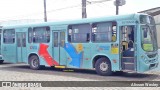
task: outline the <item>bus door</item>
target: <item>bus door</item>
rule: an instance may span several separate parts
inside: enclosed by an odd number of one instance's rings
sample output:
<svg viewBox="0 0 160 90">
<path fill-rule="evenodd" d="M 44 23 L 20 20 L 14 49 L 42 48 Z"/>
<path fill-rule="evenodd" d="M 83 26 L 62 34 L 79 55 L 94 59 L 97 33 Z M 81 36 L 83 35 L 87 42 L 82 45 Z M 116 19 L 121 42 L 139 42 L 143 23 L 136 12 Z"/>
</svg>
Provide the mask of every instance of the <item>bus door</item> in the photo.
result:
<svg viewBox="0 0 160 90">
<path fill-rule="evenodd" d="M 135 43 L 135 33 L 136 35 L 135 30 L 136 32 L 134 25 L 130 25 L 128 26 L 121 26 L 120 29 L 120 42 L 121 54 L 120 52 L 121 56 L 121 69 L 123 70 L 136 71 L 136 60 L 135 51 L 136 50 L 135 46 L 136 48 Z"/>
<path fill-rule="evenodd" d="M 66 55 L 64 47 L 65 45 L 65 32 L 63 31 L 53 31 L 52 34 L 53 38 L 52 41 L 53 39 L 52 44 L 53 44 L 52 49 L 52 53 L 53 57 L 59 64 L 60 65 L 66 65 L 67 61 L 66 63 Z"/>
<path fill-rule="evenodd" d="M 17 47 L 17 55 L 16 53 L 17 57 L 17 62 L 24 62 L 26 55 L 27 52 L 26 49 L 27 51 L 26 46 L 26 33 L 24 32 L 18 32 L 16 33 Z"/>
</svg>

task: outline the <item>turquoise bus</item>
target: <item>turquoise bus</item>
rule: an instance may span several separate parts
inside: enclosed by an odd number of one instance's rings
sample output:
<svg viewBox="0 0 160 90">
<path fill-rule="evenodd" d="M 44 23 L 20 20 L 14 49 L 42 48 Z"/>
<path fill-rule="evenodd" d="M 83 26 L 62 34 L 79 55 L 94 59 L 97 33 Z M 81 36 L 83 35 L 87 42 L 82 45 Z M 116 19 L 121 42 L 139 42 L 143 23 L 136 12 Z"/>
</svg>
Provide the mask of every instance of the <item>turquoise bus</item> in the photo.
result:
<svg viewBox="0 0 160 90">
<path fill-rule="evenodd" d="M 5 61 L 13 63 L 25 63 L 29 64 L 30 68 L 36 70 L 41 68 L 41 66 L 51 66 L 57 68 L 67 68 L 88 69 L 92 69 L 96 71 L 100 75 L 112 75 L 112 73 L 117 71 L 130 72 L 144 72 L 158 67 L 158 50 L 156 30 L 154 18 L 151 16 L 146 14 L 136 13 L 138 14 L 119 15 L 106 17 L 96 18 L 91 18 L 78 20 L 66 21 L 50 22 L 46 22 L 34 24 L 19 25 L 7 26 L 3 26 L 2 29 L 1 51 L 4 62 Z"/>
</svg>

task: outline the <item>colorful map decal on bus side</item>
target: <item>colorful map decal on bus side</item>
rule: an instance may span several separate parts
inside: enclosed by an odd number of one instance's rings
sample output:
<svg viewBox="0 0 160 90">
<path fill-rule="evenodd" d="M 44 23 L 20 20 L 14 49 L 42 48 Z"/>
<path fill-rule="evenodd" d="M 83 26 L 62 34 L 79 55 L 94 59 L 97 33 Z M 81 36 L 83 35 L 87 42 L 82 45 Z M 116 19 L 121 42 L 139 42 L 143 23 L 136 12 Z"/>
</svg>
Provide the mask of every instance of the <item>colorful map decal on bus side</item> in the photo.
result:
<svg viewBox="0 0 160 90">
<path fill-rule="evenodd" d="M 64 47 L 65 50 L 66 50 L 67 53 L 70 55 L 71 58 L 72 58 L 72 61 L 70 62 L 70 65 L 76 66 L 75 67 L 80 67 L 80 62 L 82 57 L 82 50 L 83 50 L 83 47 L 82 44 L 77 45 L 76 49 L 74 48 L 74 46 L 71 44 L 70 43 L 66 43 Z M 78 49 L 76 50 L 76 49 Z M 78 51 L 77 51 L 78 50 Z"/>
<path fill-rule="evenodd" d="M 55 66 L 59 65 L 51 56 L 48 52 L 47 49 L 49 46 L 45 44 L 40 44 L 40 47 L 38 52 L 39 56 L 43 57 L 47 64 L 51 66 L 55 65 Z"/>
</svg>

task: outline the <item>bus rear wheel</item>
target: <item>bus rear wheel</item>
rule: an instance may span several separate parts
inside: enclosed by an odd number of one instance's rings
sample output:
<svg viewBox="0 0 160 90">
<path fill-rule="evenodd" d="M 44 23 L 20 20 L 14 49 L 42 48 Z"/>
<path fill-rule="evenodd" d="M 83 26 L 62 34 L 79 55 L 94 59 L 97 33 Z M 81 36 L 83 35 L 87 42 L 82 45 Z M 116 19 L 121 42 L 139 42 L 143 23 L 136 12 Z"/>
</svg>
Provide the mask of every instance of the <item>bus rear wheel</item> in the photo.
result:
<svg viewBox="0 0 160 90">
<path fill-rule="evenodd" d="M 95 66 L 96 71 L 99 75 L 106 76 L 112 75 L 111 66 L 111 64 L 108 59 L 103 57 L 104 58 L 100 58 L 96 61 Z"/>
<path fill-rule="evenodd" d="M 37 55 L 32 55 L 29 59 L 30 68 L 36 70 L 40 69 L 40 64 L 39 59 Z"/>
</svg>

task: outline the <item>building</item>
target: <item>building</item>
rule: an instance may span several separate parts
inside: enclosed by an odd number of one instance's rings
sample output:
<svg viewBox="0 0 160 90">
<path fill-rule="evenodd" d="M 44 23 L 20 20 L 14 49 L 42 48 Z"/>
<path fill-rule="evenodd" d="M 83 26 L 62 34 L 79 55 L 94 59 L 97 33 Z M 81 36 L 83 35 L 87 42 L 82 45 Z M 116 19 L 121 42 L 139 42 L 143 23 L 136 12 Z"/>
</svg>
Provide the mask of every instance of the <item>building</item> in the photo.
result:
<svg viewBox="0 0 160 90">
<path fill-rule="evenodd" d="M 160 48 L 160 35 L 159 36 L 158 34 L 160 34 L 160 11 L 160 7 L 155 7 L 157 8 L 154 8 L 142 11 L 138 12 L 139 13 L 146 13 L 152 15 L 154 17 L 156 24 L 157 32 L 158 47 Z"/>
</svg>

